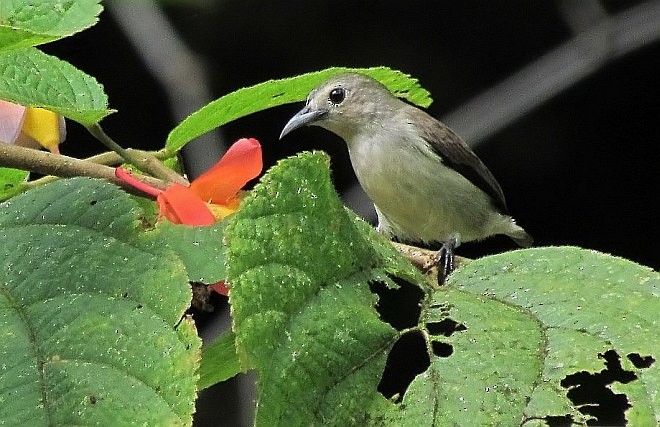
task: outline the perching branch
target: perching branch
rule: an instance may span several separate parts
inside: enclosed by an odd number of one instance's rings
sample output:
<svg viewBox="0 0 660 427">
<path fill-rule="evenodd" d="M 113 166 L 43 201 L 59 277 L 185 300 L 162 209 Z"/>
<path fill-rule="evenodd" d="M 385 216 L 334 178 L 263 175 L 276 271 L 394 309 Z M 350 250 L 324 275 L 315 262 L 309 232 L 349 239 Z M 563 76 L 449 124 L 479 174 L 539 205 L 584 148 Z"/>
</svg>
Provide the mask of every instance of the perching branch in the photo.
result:
<svg viewBox="0 0 660 427">
<path fill-rule="evenodd" d="M 413 265 L 422 271 L 433 275 L 437 275 L 437 251 L 418 247 L 396 242 L 392 242 L 392 244 L 398 252 L 408 259 Z M 455 256 L 455 262 L 457 267 L 464 265 L 471 261 L 471 259 L 463 257 Z M 433 283 L 436 282 L 434 278 Z"/>
<path fill-rule="evenodd" d="M 115 177 L 115 168 L 61 155 L 56 155 L 46 152 L 5 143 L 0 143 L 0 166 L 21 169 L 41 174 L 62 177 L 86 176 L 96 178 L 104 179 L 113 183 L 136 195 L 136 189 L 126 184 Z M 171 184 L 167 181 L 147 176 L 139 176 L 140 180 L 155 188 L 164 189 Z"/>
</svg>

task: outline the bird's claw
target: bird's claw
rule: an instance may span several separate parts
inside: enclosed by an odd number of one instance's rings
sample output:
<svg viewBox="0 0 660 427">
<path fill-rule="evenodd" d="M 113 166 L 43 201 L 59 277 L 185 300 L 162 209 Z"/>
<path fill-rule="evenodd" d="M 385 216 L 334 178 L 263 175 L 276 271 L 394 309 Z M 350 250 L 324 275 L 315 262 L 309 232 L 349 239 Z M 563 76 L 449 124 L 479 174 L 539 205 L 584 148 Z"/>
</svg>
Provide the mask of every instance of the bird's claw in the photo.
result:
<svg viewBox="0 0 660 427">
<path fill-rule="evenodd" d="M 437 278 L 438 285 L 444 285 L 445 282 L 448 276 L 455 268 L 455 260 L 454 251 L 458 244 L 458 237 L 450 239 L 449 241 L 443 243 L 442 246 L 438 252 L 436 258 L 436 264 L 438 268 L 438 280 Z"/>
</svg>

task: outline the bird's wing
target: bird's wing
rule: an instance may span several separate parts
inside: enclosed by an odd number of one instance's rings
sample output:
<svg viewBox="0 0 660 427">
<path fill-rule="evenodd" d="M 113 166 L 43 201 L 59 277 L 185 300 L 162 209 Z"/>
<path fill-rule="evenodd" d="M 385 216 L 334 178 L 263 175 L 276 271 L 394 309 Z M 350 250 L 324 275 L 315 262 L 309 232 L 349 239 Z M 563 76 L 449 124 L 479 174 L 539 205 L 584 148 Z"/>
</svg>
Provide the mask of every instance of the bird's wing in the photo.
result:
<svg viewBox="0 0 660 427">
<path fill-rule="evenodd" d="M 502 213 L 508 214 L 508 210 L 503 192 L 499 184 L 491 172 L 462 139 L 448 127 L 427 114 L 415 116 L 415 121 L 419 126 L 419 132 L 427 142 L 441 157 L 445 165 L 455 170 L 484 192 L 489 195 Z M 423 116 L 421 121 L 418 116 Z"/>
</svg>

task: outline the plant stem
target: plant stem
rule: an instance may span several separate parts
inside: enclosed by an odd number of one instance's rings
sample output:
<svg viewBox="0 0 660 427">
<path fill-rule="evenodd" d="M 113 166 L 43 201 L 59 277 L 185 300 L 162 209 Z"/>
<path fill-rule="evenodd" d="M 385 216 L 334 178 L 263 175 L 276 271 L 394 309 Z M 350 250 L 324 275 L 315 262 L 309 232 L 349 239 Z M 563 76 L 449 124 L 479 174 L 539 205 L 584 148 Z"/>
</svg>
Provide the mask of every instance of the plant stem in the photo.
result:
<svg viewBox="0 0 660 427">
<path fill-rule="evenodd" d="M 118 154 L 129 163 L 133 164 L 137 168 L 150 174 L 154 177 L 188 186 L 189 182 L 184 178 L 175 172 L 168 168 L 157 159 L 145 151 L 130 149 L 126 149 L 122 147 L 106 134 L 98 123 L 87 126 L 87 130 L 98 140 L 108 148 Z"/>
<path fill-rule="evenodd" d="M 115 168 L 61 155 L 55 155 L 51 153 L 4 143 L 0 143 L 0 166 L 16 168 L 46 175 L 54 175 L 60 177 L 66 177 L 85 176 L 107 180 L 123 188 L 132 193 L 142 195 L 133 187 L 115 177 Z M 139 176 L 140 180 L 155 188 L 163 189 L 167 188 L 170 182 L 146 176 Z M 45 177 L 38 184 L 34 182 L 25 184 L 28 187 L 32 187 L 55 179 L 50 177 Z"/>
<path fill-rule="evenodd" d="M 115 166 L 125 162 L 125 159 L 117 153 L 113 151 L 110 151 L 102 153 L 89 157 L 85 158 L 85 160 L 91 162 L 111 166 Z M 133 150 L 139 153 L 143 156 L 152 156 L 159 160 L 164 160 L 173 156 L 165 149 L 162 149 L 158 151 L 151 151 Z"/>
</svg>

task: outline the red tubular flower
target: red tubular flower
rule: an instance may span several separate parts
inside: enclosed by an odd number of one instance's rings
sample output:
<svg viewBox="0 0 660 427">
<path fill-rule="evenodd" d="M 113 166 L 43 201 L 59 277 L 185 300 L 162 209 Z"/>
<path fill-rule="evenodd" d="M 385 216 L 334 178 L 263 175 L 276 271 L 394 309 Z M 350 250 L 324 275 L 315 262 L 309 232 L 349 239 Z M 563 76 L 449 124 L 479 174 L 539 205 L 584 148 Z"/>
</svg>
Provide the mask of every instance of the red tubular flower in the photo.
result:
<svg viewBox="0 0 660 427">
<path fill-rule="evenodd" d="M 159 209 L 159 216 L 168 220 L 173 223 L 194 226 L 209 225 L 224 218 L 238 209 L 241 200 L 240 191 L 246 183 L 260 174 L 263 166 L 261 147 L 257 139 L 250 138 L 243 138 L 234 143 L 216 165 L 193 181 L 189 187 L 174 183 L 164 191 L 152 187 L 134 178 L 126 171 L 120 168 L 115 169 L 115 174 L 119 179 L 156 198 Z M 210 286 L 217 292 L 223 295 L 227 295 L 227 288 L 223 280 Z"/>
<path fill-rule="evenodd" d="M 174 183 L 163 191 L 149 186 L 133 178 L 126 171 L 116 168 L 116 176 L 136 188 L 156 198 L 161 218 L 165 218 L 174 223 L 194 226 L 201 225 L 209 225 L 236 211 L 240 203 L 240 191 L 246 183 L 260 174 L 263 166 L 261 147 L 257 139 L 249 138 L 243 138 L 234 143 L 216 165 L 193 181 L 189 187 Z"/>
<path fill-rule="evenodd" d="M 189 225 L 194 226 L 209 225 L 214 223 L 216 219 L 212 212 L 207 205 L 199 196 L 192 191 L 190 187 L 186 187 L 180 184 L 175 183 L 170 185 L 167 189 L 157 196 L 157 203 L 159 207 L 159 215 L 167 219 L 172 223 Z"/>
<path fill-rule="evenodd" d="M 193 181 L 189 188 L 174 183 L 157 197 L 160 215 L 175 223 L 194 225 L 208 225 L 227 216 L 237 210 L 240 203 L 239 192 L 246 183 L 260 174 L 263 166 L 261 147 L 258 140 L 251 138 L 243 138 L 233 144 L 216 165 Z"/>
</svg>

